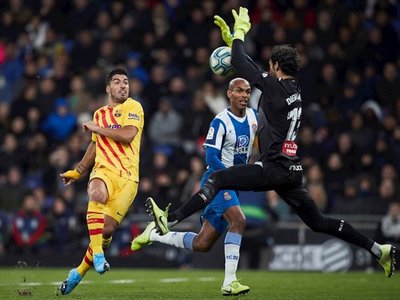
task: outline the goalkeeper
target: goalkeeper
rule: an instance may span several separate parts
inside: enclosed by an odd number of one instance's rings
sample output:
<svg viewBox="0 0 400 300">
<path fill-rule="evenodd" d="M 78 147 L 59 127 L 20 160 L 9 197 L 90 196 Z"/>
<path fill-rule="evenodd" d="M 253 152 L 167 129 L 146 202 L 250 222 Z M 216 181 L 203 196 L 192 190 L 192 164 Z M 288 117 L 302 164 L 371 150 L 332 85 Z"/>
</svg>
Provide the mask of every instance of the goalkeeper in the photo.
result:
<svg viewBox="0 0 400 300">
<path fill-rule="evenodd" d="M 259 100 L 258 109 L 259 117 L 266 120 L 265 127 L 258 133 L 261 157 L 259 162 L 252 165 L 245 165 L 235 166 L 212 173 L 203 187 L 177 210 L 169 214 L 158 208 L 155 204 L 150 207 L 158 229 L 162 234 L 169 230 L 168 226 L 179 222 L 202 208 L 212 201 L 217 192 L 222 189 L 227 189 L 261 191 L 275 190 L 279 195 L 303 221 L 307 225 L 314 231 L 328 234 L 365 249 L 381 264 L 387 277 L 391 276 L 395 268 L 395 249 L 391 244 L 380 245 L 362 234 L 346 221 L 335 219 L 322 215 L 303 184 L 303 168 L 297 155 L 297 149 L 296 138 L 300 125 L 302 113 L 302 102 L 300 85 L 295 77 L 300 67 L 300 61 L 299 56 L 295 49 L 288 45 L 281 45 L 273 47 L 271 56 L 268 60 L 269 71 L 263 71 L 244 53 L 244 42 L 245 36 L 251 27 L 247 9 L 240 6 L 239 13 L 232 11 L 235 20 L 233 37 L 230 33 L 229 28 L 221 17 L 215 16 L 215 22 L 221 29 L 223 38 L 227 45 L 232 47 L 232 55 L 231 62 L 238 75 L 246 79 L 262 92 Z"/>
</svg>

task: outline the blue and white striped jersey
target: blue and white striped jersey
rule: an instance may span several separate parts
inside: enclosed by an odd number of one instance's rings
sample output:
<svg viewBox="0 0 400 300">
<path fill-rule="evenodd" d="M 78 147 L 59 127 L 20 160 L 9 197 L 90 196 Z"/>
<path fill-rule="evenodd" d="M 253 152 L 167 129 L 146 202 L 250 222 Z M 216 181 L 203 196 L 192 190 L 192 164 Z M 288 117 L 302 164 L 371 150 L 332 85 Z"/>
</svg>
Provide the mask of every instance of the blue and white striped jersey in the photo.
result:
<svg viewBox="0 0 400 300">
<path fill-rule="evenodd" d="M 229 108 L 226 108 L 214 118 L 210 125 L 210 127 L 205 141 L 203 145 L 206 149 L 209 147 L 214 148 L 212 150 L 217 151 L 217 157 L 219 161 L 215 164 L 208 162 L 207 170 L 203 177 L 202 182 L 214 171 L 222 167 L 217 165 L 221 163 L 226 168 L 236 165 L 248 163 L 250 157 L 258 126 L 256 109 L 248 108 L 246 110 L 246 115 L 243 117 L 237 117 L 231 112 Z"/>
</svg>

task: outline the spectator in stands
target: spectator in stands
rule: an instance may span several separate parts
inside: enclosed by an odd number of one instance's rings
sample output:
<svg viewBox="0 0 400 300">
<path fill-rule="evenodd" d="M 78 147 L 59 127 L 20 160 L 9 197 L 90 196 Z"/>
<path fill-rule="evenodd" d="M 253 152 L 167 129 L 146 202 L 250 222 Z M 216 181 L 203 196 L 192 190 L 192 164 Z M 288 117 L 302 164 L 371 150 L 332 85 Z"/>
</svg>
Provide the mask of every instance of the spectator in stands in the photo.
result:
<svg viewBox="0 0 400 300">
<path fill-rule="evenodd" d="M 0 186 L 0 208 L 6 212 L 12 214 L 17 212 L 20 207 L 21 207 L 25 197 L 30 191 L 27 185 L 24 183 L 23 178 L 22 170 L 17 166 L 13 166 L 8 169 L 7 175 L 6 182 Z"/>
<path fill-rule="evenodd" d="M 12 220 L 12 236 L 16 253 L 34 253 L 40 250 L 45 244 L 46 240 L 45 231 L 46 233 L 47 224 L 45 216 L 40 212 L 40 208 L 33 194 L 27 194 L 23 200 L 22 206 Z"/>
<path fill-rule="evenodd" d="M 68 100 L 64 98 L 58 98 L 55 104 L 55 109 L 44 121 L 42 125 L 43 130 L 48 136 L 51 142 L 59 143 L 63 141 L 69 137 L 76 128 L 77 119 L 75 115 L 70 111 L 70 106 Z"/>
<path fill-rule="evenodd" d="M 385 216 L 382 219 L 377 229 L 376 238 L 377 242 L 388 242 L 394 245 L 400 246 L 400 202 L 392 202 L 389 206 Z"/>
<path fill-rule="evenodd" d="M 182 123 L 182 116 L 176 111 L 172 105 L 171 101 L 167 98 L 161 98 L 159 102 L 158 110 L 156 112 L 151 118 L 149 124 L 149 135 L 150 139 L 153 144 L 154 151 L 163 151 L 166 155 L 171 156 L 175 155 L 175 153 L 179 148 L 181 144 L 181 138 L 180 134 Z"/>
</svg>

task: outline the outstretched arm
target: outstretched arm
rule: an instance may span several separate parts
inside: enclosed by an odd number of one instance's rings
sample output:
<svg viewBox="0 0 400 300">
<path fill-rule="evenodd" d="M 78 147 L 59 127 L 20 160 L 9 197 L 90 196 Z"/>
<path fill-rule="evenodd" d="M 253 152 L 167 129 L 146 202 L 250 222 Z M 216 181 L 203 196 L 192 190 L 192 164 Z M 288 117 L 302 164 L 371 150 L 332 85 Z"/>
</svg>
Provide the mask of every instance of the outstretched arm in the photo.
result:
<svg viewBox="0 0 400 300">
<path fill-rule="evenodd" d="M 84 173 L 94 164 L 96 152 L 96 143 L 92 141 L 88 146 L 86 151 L 83 157 L 75 169 L 64 172 L 66 173 L 59 174 L 62 179 L 65 186 L 69 185 L 73 182 L 79 179 L 82 174 Z"/>
</svg>

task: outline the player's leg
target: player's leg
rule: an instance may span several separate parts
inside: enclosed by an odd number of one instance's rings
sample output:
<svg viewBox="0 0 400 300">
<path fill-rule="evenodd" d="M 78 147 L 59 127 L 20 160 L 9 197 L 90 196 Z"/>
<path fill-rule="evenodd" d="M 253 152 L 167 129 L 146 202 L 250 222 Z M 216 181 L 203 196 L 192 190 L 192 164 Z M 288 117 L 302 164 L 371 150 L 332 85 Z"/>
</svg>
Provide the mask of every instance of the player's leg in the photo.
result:
<svg viewBox="0 0 400 300">
<path fill-rule="evenodd" d="M 223 212 L 223 218 L 228 222 L 228 231 L 225 237 L 224 242 L 225 264 L 225 275 L 221 290 L 223 295 L 239 295 L 244 294 L 250 291 L 249 287 L 239 283 L 236 274 L 240 257 L 240 250 L 242 237 L 246 224 L 245 216 L 240 208 L 236 193 L 231 191 L 225 191 L 224 198 L 222 205 L 226 204 L 228 205 L 227 209 Z M 232 200 L 227 199 L 227 197 L 232 197 Z M 212 204 L 216 203 L 215 199 Z"/>
<path fill-rule="evenodd" d="M 97 178 L 92 178 L 89 183 L 88 190 L 89 199 L 87 215 L 86 217 L 91 247 L 93 251 L 93 264 L 95 268 L 98 273 L 102 274 L 110 269 L 109 265 L 105 258 L 103 248 L 103 232 L 105 219 L 104 214 L 104 209 L 106 201 L 109 196 L 109 192 L 105 183 L 103 179 Z"/>
<path fill-rule="evenodd" d="M 308 226 L 314 231 L 332 235 L 347 242 L 363 248 L 372 254 L 377 259 L 385 270 L 385 274 L 388 278 L 392 275 L 395 267 L 395 261 L 394 257 L 395 249 L 392 245 L 380 245 L 364 235 L 353 227 L 350 223 L 341 220 L 328 217 L 321 214 L 314 201 L 309 197 L 308 193 L 304 187 L 300 185 L 296 187 L 278 189 L 276 192 L 294 209 L 297 214 L 304 222 Z"/>
<path fill-rule="evenodd" d="M 252 165 L 248 165 L 234 166 L 227 169 L 217 171 L 211 174 L 209 178 L 199 192 L 195 193 L 189 200 L 184 203 L 175 211 L 169 213 L 163 212 L 153 200 L 149 208 L 152 216 L 158 227 L 161 219 L 163 223 L 158 228 L 162 234 L 168 232 L 168 228 L 178 223 L 198 211 L 204 208 L 215 197 L 219 190 L 223 189 L 246 190 L 260 190 L 263 185 L 263 167 L 257 164 Z M 168 218 L 168 223 L 164 222 L 165 218 Z"/>
<path fill-rule="evenodd" d="M 199 233 L 198 234 L 191 232 L 182 232 L 170 231 L 163 235 L 161 235 L 156 231 L 156 227 L 154 222 L 150 222 L 149 224 L 143 232 L 132 240 L 131 247 L 132 251 L 136 251 L 140 249 L 144 246 L 151 244 L 153 242 L 158 242 L 180 248 L 195 252 L 208 252 L 216 242 L 220 235 L 208 222 L 204 222 Z"/>
</svg>

